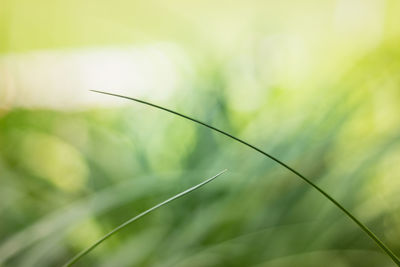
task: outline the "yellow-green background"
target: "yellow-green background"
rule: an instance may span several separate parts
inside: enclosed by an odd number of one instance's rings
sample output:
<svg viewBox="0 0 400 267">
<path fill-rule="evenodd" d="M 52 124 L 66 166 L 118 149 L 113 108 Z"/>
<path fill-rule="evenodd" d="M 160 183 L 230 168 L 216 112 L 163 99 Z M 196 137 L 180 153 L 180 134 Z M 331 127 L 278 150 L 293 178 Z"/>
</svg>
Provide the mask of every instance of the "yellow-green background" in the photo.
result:
<svg viewBox="0 0 400 267">
<path fill-rule="evenodd" d="M 227 168 L 228 172 L 209 185 L 155 212 L 130 226 L 97 248 L 80 262 L 81 266 L 394 266 L 389 258 L 348 218 L 313 189 L 279 165 L 249 149 L 209 130 L 168 114 L 129 101 L 118 101 L 86 91 L 90 89 L 122 92 L 170 107 L 226 130 L 274 155 L 309 177 L 333 196 L 369 227 L 399 256 L 400 249 L 400 4 L 397 0 L 273 1 L 96 1 L 0 0 L 0 266 L 58 266 L 124 221 L 157 203 Z M 133 80 L 143 84 L 143 89 L 135 88 Z"/>
</svg>

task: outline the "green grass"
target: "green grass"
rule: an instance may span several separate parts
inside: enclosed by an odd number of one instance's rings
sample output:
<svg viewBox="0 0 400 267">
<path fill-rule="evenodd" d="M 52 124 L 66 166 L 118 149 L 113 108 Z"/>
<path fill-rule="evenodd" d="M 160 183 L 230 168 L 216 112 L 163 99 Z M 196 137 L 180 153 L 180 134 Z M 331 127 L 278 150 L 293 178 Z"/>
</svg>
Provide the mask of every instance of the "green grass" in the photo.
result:
<svg viewBox="0 0 400 267">
<path fill-rule="evenodd" d="M 92 245 L 77 255 L 65 264 L 64 266 L 71 266 L 77 262 L 78 260 L 86 255 L 96 247 L 115 234 L 135 221 L 146 215 L 163 206 L 175 200 L 188 194 L 210 182 L 225 172 L 226 170 L 220 172 L 214 176 L 176 195 L 150 208 L 136 216 L 128 220 L 122 224 L 115 228 Z"/>
<path fill-rule="evenodd" d="M 141 103 L 150 106 L 154 107 L 173 114 L 194 122 L 204 126 L 212 130 L 222 134 L 236 141 L 245 145 L 258 152 L 271 159 L 293 173 L 315 189 L 331 202 L 344 213 L 349 218 L 360 227 L 360 229 L 366 233 L 393 261 L 396 265 L 400 266 L 400 261 L 396 255 L 364 224 L 360 221 L 349 211 L 331 196 L 308 178 L 303 175 L 291 167 L 284 163 L 282 161 L 258 148 L 255 146 L 224 131 L 214 127 L 208 124 L 183 114 L 161 106 L 148 102 L 134 98 L 129 97 L 106 92 L 93 90 L 91 91 L 104 94 L 123 98 Z M 112 233 L 116 230 L 114 230 L 110 233 Z"/>
</svg>

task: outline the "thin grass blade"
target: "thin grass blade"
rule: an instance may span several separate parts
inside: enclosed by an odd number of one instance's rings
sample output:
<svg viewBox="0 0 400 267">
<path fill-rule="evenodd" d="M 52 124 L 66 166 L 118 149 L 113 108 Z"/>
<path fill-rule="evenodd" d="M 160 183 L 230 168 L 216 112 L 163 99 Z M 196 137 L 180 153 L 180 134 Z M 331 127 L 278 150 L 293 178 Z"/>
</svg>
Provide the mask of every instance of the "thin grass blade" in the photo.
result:
<svg viewBox="0 0 400 267">
<path fill-rule="evenodd" d="M 66 263 L 63 267 L 71 266 L 77 262 L 80 259 L 91 251 L 96 247 L 116 233 L 130 224 L 142 217 L 163 206 L 187 194 L 188 194 L 210 182 L 227 171 L 226 169 L 225 169 L 212 177 L 174 196 L 158 204 L 147 210 L 132 218 L 115 228 L 96 242 L 92 245 L 78 254 Z"/>
<path fill-rule="evenodd" d="M 400 266 L 400 261 L 399 259 L 390 248 L 385 245 L 367 226 L 357 219 L 354 215 L 338 202 L 331 196 L 321 188 L 315 184 L 308 178 L 277 158 L 268 153 L 253 145 L 220 129 L 214 127 L 206 123 L 181 113 L 158 105 L 145 101 L 139 99 L 121 95 L 102 91 L 94 90 L 90 90 L 90 91 L 103 94 L 122 98 L 130 100 L 150 106 L 168 112 L 196 123 L 204 126 L 212 130 L 220 133 L 260 153 L 276 162 L 290 171 L 307 183 L 320 193 L 343 212 L 366 233 L 393 261 L 397 266 Z"/>
</svg>

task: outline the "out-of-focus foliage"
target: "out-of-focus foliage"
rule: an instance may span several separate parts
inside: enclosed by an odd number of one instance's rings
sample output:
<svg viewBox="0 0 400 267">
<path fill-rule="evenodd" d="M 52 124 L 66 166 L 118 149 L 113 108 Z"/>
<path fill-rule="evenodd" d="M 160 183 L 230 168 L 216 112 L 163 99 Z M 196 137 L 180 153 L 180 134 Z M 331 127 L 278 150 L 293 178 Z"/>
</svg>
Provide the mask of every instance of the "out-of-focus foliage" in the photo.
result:
<svg viewBox="0 0 400 267">
<path fill-rule="evenodd" d="M 136 222 L 97 248 L 81 261 L 77 266 L 392 266 L 390 259 L 353 223 L 318 193 L 285 169 L 259 154 L 214 132 L 185 120 L 135 103 L 87 92 L 91 89 L 119 92 L 157 102 L 226 130 L 262 148 L 306 175 L 332 195 L 372 229 L 396 254 L 400 255 L 400 74 L 400 3 L 394 0 L 278 1 L 122 1 L 56 1 L 0 0 L 0 224 L 0 265 L 5 266 L 58 266 L 123 222 L 159 202 L 227 168 L 228 172 L 210 184 Z"/>
</svg>

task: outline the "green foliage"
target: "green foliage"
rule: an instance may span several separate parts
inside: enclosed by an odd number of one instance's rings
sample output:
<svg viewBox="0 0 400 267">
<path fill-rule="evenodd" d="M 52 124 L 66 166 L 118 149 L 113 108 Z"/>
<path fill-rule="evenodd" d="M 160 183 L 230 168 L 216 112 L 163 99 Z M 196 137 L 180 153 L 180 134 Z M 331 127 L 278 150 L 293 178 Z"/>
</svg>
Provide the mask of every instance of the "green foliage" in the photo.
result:
<svg viewBox="0 0 400 267">
<path fill-rule="evenodd" d="M 329 193 L 377 235 L 396 255 L 400 255 L 400 178 L 400 105 L 399 0 L 273 1 L 183 1 L 163 2 L 155 0 L 139 2 L 120 0 L 112 1 L 2 0 L 0 8 L 0 266 L 60 266 L 116 227 L 144 210 L 226 168 L 230 174 L 201 190 L 152 213 L 119 232 L 78 262 L 78 266 L 393 266 L 392 261 L 354 224 L 322 196 L 284 169 L 251 150 L 205 128 L 154 110 L 124 102 L 107 102 L 109 98 L 88 93 L 88 89 L 114 92 L 154 102 L 192 116 L 253 144 L 291 166 Z"/>
</svg>

